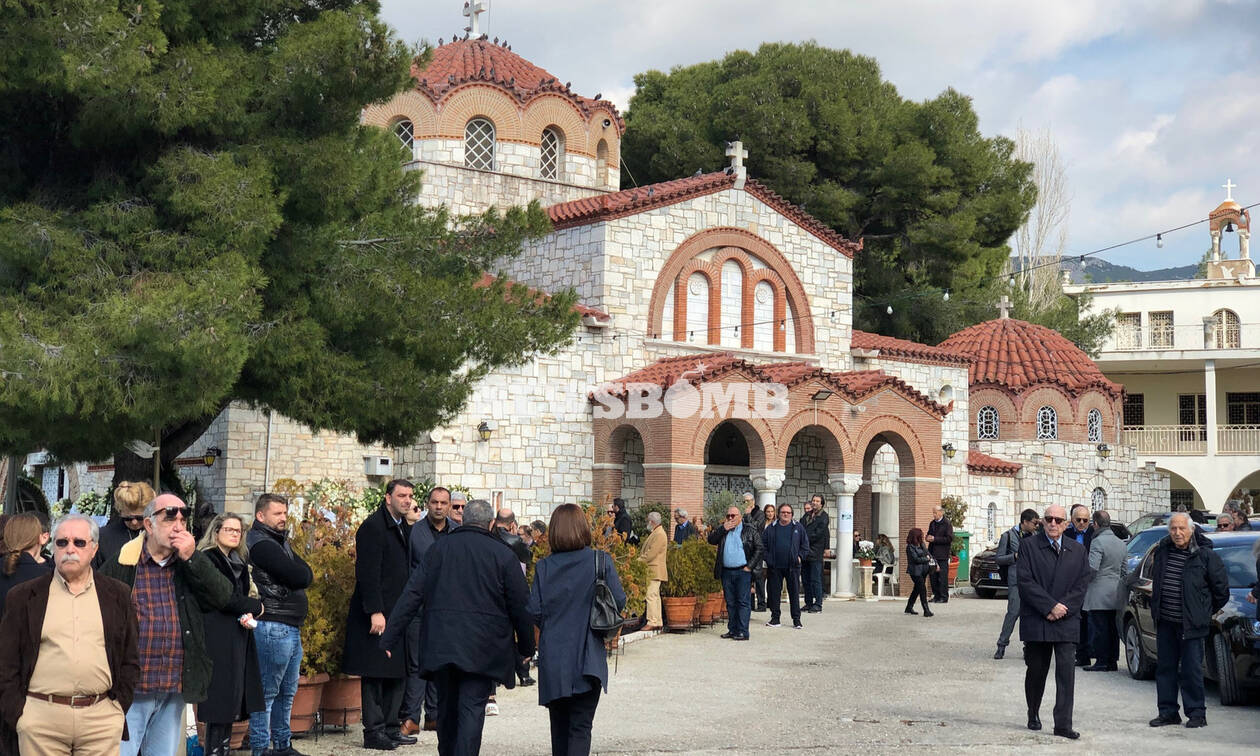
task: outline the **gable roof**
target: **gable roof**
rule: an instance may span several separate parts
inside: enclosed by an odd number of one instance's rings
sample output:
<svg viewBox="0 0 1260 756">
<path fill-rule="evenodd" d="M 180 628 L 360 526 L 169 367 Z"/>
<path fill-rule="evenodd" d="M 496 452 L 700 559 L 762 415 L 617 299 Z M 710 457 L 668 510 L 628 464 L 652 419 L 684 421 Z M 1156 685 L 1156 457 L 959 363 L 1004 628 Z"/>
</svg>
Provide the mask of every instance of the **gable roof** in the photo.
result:
<svg viewBox="0 0 1260 756">
<path fill-rule="evenodd" d="M 939 346 L 932 346 L 893 337 L 870 333 L 854 329 L 852 332 L 851 349 L 861 349 L 878 350 L 880 358 L 935 364 L 954 365 L 964 367 L 970 365 L 973 360 L 969 355 L 963 352 Z"/>
<path fill-rule="evenodd" d="M 967 466 L 969 471 L 974 473 L 1010 477 L 1014 477 L 1022 467 L 1021 464 L 1007 461 L 970 449 L 968 453 Z"/>
<path fill-rule="evenodd" d="M 732 172 L 722 171 L 693 176 L 552 205 L 546 209 L 553 225 L 557 230 L 621 218 L 734 188 L 737 179 Z M 862 243 L 849 240 L 806 212 L 755 180 L 749 179 L 744 184 L 744 190 L 825 243 L 850 258 L 862 249 Z"/>
</svg>

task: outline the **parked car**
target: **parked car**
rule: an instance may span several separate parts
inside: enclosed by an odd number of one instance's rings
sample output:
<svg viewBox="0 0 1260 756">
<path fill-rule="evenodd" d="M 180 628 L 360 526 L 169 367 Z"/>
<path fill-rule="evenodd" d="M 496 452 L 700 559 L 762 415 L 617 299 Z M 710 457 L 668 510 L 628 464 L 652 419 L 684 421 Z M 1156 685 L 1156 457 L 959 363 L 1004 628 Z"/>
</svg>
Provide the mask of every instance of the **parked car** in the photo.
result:
<svg viewBox="0 0 1260 756">
<path fill-rule="evenodd" d="M 1256 606 L 1246 602 L 1245 597 L 1257 580 L 1253 547 L 1260 538 L 1260 532 L 1206 534 L 1227 568 L 1231 595 L 1228 602 L 1212 619 L 1210 634 L 1206 641 L 1204 671 L 1207 678 L 1217 682 L 1222 706 L 1241 704 L 1248 689 L 1260 689 L 1260 626 Z M 1122 624 L 1128 671 L 1136 679 L 1150 679 L 1154 674 L 1157 657 L 1154 619 L 1151 615 L 1152 569 L 1152 550 L 1147 548 L 1131 586 Z"/>
<path fill-rule="evenodd" d="M 970 564 L 969 580 L 978 597 L 986 599 L 994 598 L 998 591 L 1002 591 L 1004 596 L 1007 589 L 1000 566 L 995 561 L 996 547 L 992 547 L 972 556 Z"/>
<path fill-rule="evenodd" d="M 1136 536 L 1146 529 L 1157 526 L 1166 526 L 1173 512 L 1157 512 L 1145 514 L 1128 524 L 1128 528 L 1132 536 Z M 1202 515 L 1205 522 L 1198 523 L 1214 526 L 1218 513 L 1200 511 L 1191 515 L 1193 520 L 1199 521 L 1195 514 Z"/>
<path fill-rule="evenodd" d="M 1134 571 L 1146 552 L 1168 533 L 1167 525 L 1156 525 L 1148 528 L 1130 538 L 1126 545 L 1127 554 L 1123 574 L 1128 575 Z M 1210 525 L 1198 525 L 1197 530 L 1206 533 L 1214 532 L 1214 527 Z"/>
</svg>

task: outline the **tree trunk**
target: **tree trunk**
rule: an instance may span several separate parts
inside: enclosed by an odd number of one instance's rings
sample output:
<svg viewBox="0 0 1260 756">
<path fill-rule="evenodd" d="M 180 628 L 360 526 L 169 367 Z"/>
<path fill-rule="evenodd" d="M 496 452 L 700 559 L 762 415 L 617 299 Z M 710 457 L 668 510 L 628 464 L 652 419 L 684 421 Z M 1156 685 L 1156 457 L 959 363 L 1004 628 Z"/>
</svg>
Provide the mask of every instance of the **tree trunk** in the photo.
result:
<svg viewBox="0 0 1260 756">
<path fill-rule="evenodd" d="M 225 404 L 219 411 L 163 430 L 161 441 L 160 458 L 163 476 L 171 472 L 175 461 L 182 454 L 204 433 L 227 405 Z M 125 447 L 121 447 L 113 454 L 114 470 L 111 488 L 115 488 L 121 481 L 140 481 L 153 482 L 153 456 L 143 457 L 138 456 Z"/>
</svg>

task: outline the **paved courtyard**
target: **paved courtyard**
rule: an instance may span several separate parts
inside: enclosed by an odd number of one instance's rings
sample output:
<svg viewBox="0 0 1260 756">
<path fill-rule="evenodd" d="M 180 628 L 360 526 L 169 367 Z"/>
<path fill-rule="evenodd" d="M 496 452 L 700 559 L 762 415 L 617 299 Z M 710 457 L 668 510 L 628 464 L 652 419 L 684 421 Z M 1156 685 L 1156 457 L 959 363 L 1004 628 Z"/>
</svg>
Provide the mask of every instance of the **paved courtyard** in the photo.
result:
<svg viewBox="0 0 1260 756">
<path fill-rule="evenodd" d="M 622 655 L 596 718 L 593 752 L 608 754 L 725 754 L 794 752 L 896 754 L 920 745 L 942 750 L 1006 753 L 1066 749 L 1092 753 L 1255 753 L 1260 740 L 1260 706 L 1220 707 L 1214 686 L 1208 683 L 1208 728 L 1193 731 L 1180 727 L 1150 729 L 1146 722 L 1155 715 L 1155 683 L 1133 680 L 1125 673 L 1077 673 L 1075 726 L 1083 735 L 1075 744 L 1050 735 L 1053 679 L 1042 707 L 1043 734 L 1024 729 L 1023 666 L 1017 644 L 1004 662 L 990 659 L 1006 602 L 959 595 L 930 619 L 902 614 L 902 602 L 858 603 L 827 602 L 823 614 L 804 616 L 805 630 L 764 628 L 765 614 L 753 614 L 752 642 L 736 643 L 719 639 L 720 626 L 688 634 L 658 637 L 630 644 Z M 534 687 L 499 692 L 500 716 L 487 719 L 482 753 L 518 756 L 550 753 L 546 710 L 538 706 Z M 325 735 L 316 743 L 306 738 L 295 745 L 306 754 L 368 754 L 355 746 L 362 741 L 357 731 L 350 735 Z M 399 749 L 400 753 L 432 753 L 437 748 L 434 733 L 424 733 L 419 744 Z"/>
</svg>

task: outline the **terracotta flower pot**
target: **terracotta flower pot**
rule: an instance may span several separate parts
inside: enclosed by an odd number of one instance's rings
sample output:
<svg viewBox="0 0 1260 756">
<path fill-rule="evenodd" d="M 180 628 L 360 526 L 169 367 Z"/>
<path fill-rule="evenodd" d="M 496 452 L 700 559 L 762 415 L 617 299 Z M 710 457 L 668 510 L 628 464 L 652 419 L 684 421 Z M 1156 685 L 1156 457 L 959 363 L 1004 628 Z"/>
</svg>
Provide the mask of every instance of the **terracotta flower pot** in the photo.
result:
<svg viewBox="0 0 1260 756">
<path fill-rule="evenodd" d="M 314 728 L 316 715 L 320 708 L 323 689 L 330 676 L 324 673 L 320 673 L 311 677 L 300 676 L 297 692 L 294 697 L 290 719 L 290 730 L 295 733 L 306 733 Z"/>
<path fill-rule="evenodd" d="M 662 597 L 662 607 L 666 626 L 671 629 L 690 629 L 697 597 L 691 596 L 684 597 Z"/>
<path fill-rule="evenodd" d="M 859 558 L 859 566 L 872 566 L 873 559 Z"/>
<path fill-rule="evenodd" d="M 322 724 L 336 726 L 347 726 L 361 721 L 361 679 L 357 676 L 342 675 L 331 679 L 324 685 L 320 705 Z"/>
<path fill-rule="evenodd" d="M 711 612 L 711 622 L 716 622 L 721 619 L 725 611 L 725 601 L 724 594 L 720 591 L 712 593 L 708 596 Z"/>
<path fill-rule="evenodd" d="M 700 607 L 699 614 L 699 622 L 703 625 L 708 625 L 712 623 L 714 614 L 717 608 L 710 595 L 706 595 L 702 597 L 698 597 L 697 606 Z M 704 604 L 699 603 L 702 599 Z"/>
<path fill-rule="evenodd" d="M 948 579 L 950 584 L 952 585 L 956 579 L 960 563 L 959 557 L 955 556 L 951 556 L 949 561 L 948 572 Z"/>
<path fill-rule="evenodd" d="M 230 747 L 234 750 L 239 750 L 249 748 L 247 743 L 249 727 L 249 719 L 233 722 L 230 739 Z M 198 741 L 203 747 L 206 753 L 209 753 L 210 749 L 205 739 L 205 731 L 206 727 L 205 723 L 198 721 L 197 726 Z"/>
</svg>

